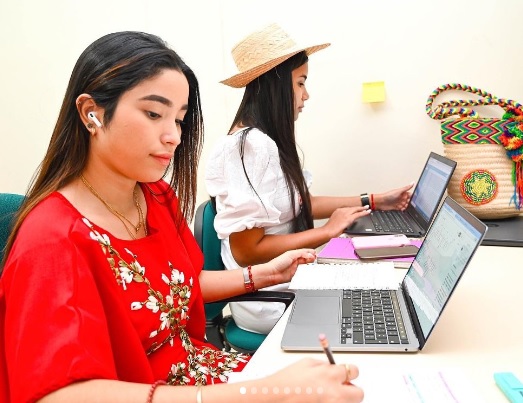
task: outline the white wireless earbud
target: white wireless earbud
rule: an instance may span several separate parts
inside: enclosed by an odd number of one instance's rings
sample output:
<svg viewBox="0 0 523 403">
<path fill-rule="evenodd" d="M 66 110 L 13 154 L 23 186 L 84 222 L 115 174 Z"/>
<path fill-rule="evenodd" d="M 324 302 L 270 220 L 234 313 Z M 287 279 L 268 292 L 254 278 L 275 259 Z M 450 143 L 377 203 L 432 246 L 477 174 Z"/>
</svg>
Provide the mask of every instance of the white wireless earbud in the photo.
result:
<svg viewBox="0 0 523 403">
<path fill-rule="evenodd" d="M 97 127 L 101 128 L 102 126 L 101 122 L 99 121 L 94 113 L 95 112 L 89 112 L 88 115 L 87 115 L 90 120 L 94 122 L 94 123 Z"/>
</svg>

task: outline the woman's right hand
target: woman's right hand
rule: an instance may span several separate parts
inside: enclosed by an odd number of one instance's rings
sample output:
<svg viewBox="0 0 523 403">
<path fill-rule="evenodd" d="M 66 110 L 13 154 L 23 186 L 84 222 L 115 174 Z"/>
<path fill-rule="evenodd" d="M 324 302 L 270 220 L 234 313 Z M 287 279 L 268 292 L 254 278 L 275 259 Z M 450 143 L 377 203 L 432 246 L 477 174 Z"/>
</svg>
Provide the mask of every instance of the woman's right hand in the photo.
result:
<svg viewBox="0 0 523 403">
<path fill-rule="evenodd" d="M 284 395 L 283 401 L 306 403 L 336 403 L 340 402 L 357 403 L 362 402 L 364 394 L 362 389 L 351 383 L 360 374 L 357 366 L 344 364 L 332 365 L 325 361 L 307 358 L 299 361 L 285 368 L 266 378 L 259 380 L 261 387 L 267 387 L 269 394 L 277 389 L 278 395 L 274 396 L 276 401 Z"/>
<path fill-rule="evenodd" d="M 359 207 L 346 207 L 338 208 L 333 212 L 327 223 L 322 227 L 327 231 L 330 238 L 337 237 L 344 232 L 344 230 L 358 219 L 366 215 L 370 214 L 371 210 L 367 207 L 357 206 Z"/>
</svg>

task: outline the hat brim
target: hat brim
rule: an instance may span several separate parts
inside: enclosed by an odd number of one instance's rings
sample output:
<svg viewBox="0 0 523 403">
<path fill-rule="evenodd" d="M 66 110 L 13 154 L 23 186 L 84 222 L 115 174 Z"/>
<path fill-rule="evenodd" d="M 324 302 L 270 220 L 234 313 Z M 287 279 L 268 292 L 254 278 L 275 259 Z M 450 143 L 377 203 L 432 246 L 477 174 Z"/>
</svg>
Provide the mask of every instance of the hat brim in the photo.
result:
<svg viewBox="0 0 523 403">
<path fill-rule="evenodd" d="M 280 56 L 265 63 L 237 74 L 227 79 L 220 81 L 220 83 L 236 88 L 240 88 L 244 87 L 253 80 L 258 77 L 280 64 L 291 57 L 303 51 L 305 51 L 308 56 L 331 45 L 329 43 L 326 43 L 307 47 L 301 47 L 297 49 L 290 49 L 289 52 L 284 55 Z"/>
</svg>

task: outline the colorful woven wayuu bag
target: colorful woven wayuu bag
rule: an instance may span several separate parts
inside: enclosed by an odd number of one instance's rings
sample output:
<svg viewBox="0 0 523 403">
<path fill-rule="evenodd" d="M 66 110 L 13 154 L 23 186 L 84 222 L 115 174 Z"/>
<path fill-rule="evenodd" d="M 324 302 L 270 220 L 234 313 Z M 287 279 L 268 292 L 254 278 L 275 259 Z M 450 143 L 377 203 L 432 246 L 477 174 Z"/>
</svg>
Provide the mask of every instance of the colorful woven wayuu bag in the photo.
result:
<svg viewBox="0 0 523 403">
<path fill-rule="evenodd" d="M 478 218 L 489 219 L 512 217 L 523 213 L 523 106 L 512 100 L 498 98 L 487 92 L 471 86 L 458 84 L 445 84 L 435 89 L 427 100 L 426 111 L 430 118 L 441 121 L 441 137 L 445 154 L 449 158 L 457 162 L 457 166 L 449 185 L 447 193 Z M 469 92 L 478 95 L 478 99 L 446 101 L 435 106 L 434 101 L 439 94 L 448 90 Z M 494 105 L 504 108 L 504 112 L 501 118 L 482 118 L 472 107 Z"/>
</svg>

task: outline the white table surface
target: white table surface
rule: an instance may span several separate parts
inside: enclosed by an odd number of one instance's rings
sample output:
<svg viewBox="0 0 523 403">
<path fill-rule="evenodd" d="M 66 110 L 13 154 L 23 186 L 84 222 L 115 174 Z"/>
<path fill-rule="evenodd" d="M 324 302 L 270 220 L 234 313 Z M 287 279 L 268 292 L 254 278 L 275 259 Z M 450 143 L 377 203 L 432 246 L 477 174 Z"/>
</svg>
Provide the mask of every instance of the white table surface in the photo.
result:
<svg viewBox="0 0 523 403">
<path fill-rule="evenodd" d="M 417 353 L 334 353 L 338 363 L 355 363 L 360 369 L 360 384 L 365 390 L 365 402 L 372 402 L 387 382 L 390 374 L 409 371 L 457 369 L 465 374 L 486 402 L 508 402 L 497 387 L 492 376 L 496 372 L 513 371 L 523 382 L 523 248 L 507 247 L 480 246 L 469 265 L 423 350 Z M 324 353 L 304 352 L 285 352 L 281 350 L 280 343 L 290 310 L 286 311 L 244 370 L 245 375 L 253 377 L 270 373 L 304 357 L 326 359 Z M 406 269 L 397 269 L 399 279 L 404 276 Z"/>
</svg>

